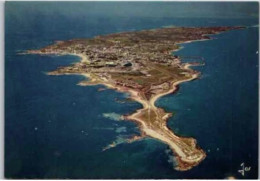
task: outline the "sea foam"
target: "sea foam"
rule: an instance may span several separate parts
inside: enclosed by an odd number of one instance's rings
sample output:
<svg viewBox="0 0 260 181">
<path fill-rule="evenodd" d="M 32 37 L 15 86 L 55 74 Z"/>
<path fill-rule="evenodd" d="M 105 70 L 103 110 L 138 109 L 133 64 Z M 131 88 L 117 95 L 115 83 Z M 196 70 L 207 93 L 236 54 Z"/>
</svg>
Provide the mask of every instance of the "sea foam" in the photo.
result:
<svg viewBox="0 0 260 181">
<path fill-rule="evenodd" d="M 103 113 L 103 117 L 110 119 L 110 120 L 119 121 L 123 120 L 123 119 L 122 115 L 112 112 L 113 113 Z"/>
</svg>

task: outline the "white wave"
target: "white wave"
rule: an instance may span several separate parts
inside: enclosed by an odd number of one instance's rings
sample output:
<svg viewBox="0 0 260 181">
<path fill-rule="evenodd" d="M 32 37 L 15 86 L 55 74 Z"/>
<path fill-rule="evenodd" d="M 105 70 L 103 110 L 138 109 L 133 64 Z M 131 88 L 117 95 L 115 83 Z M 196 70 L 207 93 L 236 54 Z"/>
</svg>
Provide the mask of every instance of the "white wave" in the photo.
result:
<svg viewBox="0 0 260 181">
<path fill-rule="evenodd" d="M 110 120 L 119 121 L 123 120 L 123 116 L 119 114 L 113 112 L 111 113 L 103 113 L 103 117 L 110 119 Z"/>
<path fill-rule="evenodd" d="M 172 151 L 168 148 L 165 150 L 165 152 L 168 157 L 168 161 L 167 159 L 168 163 L 173 164 L 174 167 L 178 166 L 177 165 L 177 161 L 175 156 L 174 156 Z"/>
</svg>

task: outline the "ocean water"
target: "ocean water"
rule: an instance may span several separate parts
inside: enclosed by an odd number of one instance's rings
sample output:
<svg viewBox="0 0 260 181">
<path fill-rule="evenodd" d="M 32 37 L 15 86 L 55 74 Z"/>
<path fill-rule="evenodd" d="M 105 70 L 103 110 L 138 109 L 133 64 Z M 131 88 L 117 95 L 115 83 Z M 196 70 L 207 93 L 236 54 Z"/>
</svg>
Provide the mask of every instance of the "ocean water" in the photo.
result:
<svg viewBox="0 0 260 181">
<path fill-rule="evenodd" d="M 152 16 L 142 16 L 142 12 L 135 16 L 131 15 L 115 14 L 108 8 L 107 15 L 95 9 L 89 13 L 76 11 L 72 5 L 70 11 L 67 3 L 60 3 L 58 7 L 52 3 L 22 3 L 14 2 L 6 4 L 5 25 L 5 177 L 10 178 L 180 178 L 224 178 L 230 176 L 238 178 L 257 178 L 258 164 L 258 56 L 258 25 L 258 18 L 242 14 L 229 14 L 229 18 L 220 17 L 214 14 L 210 18 L 189 16 L 181 17 L 163 17 L 156 13 Z M 110 90 L 98 91 L 102 86 L 81 87 L 76 84 L 85 77 L 75 75 L 71 76 L 49 76 L 44 73 L 53 70 L 59 66 L 67 65 L 80 60 L 76 56 L 54 56 L 20 55 L 19 52 L 29 49 L 36 49 L 52 43 L 57 40 L 66 40 L 76 38 L 86 38 L 111 33 L 164 27 L 173 25 L 178 26 L 234 26 L 241 25 L 250 27 L 242 30 L 236 30 L 212 36 L 214 40 L 195 42 L 181 45 L 185 47 L 174 54 L 188 56 L 202 56 L 205 60 L 205 66 L 193 68 L 202 72 L 200 79 L 181 84 L 179 90 L 176 94 L 168 95 L 158 100 L 156 104 L 170 112 L 175 112 L 174 117 L 170 118 L 168 124 L 178 135 L 196 138 L 199 146 L 207 152 L 207 157 L 200 165 L 186 172 L 180 172 L 173 170 L 172 155 L 165 144 L 149 138 L 129 144 L 121 143 L 124 139 L 140 133 L 136 124 L 129 121 L 123 121 L 119 119 L 120 115 L 128 114 L 142 107 L 139 103 L 128 101 L 121 103 L 116 100 L 126 100 L 127 95 Z M 243 176 L 239 172 L 241 162 L 252 169 Z M 119 144 L 115 147 L 102 152 L 102 149 L 115 141 Z M 80 4 L 83 8 L 90 9 L 90 3 Z M 108 7 L 105 2 L 94 6 L 104 8 Z M 124 4 L 119 6 L 126 9 L 135 5 Z M 193 60 L 183 59 L 187 62 Z"/>
<path fill-rule="evenodd" d="M 179 92 L 173 96 L 169 95 L 162 98 L 157 102 L 158 106 L 163 107 L 167 110 L 176 114 L 171 118 L 168 125 L 179 135 L 196 137 L 199 145 L 207 152 L 207 158 L 196 168 L 190 171 L 193 177 L 195 175 L 199 177 L 197 171 L 201 169 L 204 170 L 204 177 L 213 178 L 221 178 L 224 170 L 226 176 L 232 175 L 238 178 L 243 178 L 238 172 L 241 162 L 251 167 L 251 171 L 245 174 L 247 178 L 251 178 L 257 175 L 258 161 L 258 144 L 253 144 L 258 142 L 258 97 L 258 54 L 255 53 L 258 51 L 258 29 L 257 27 L 240 30 L 236 30 L 213 36 L 214 40 L 197 42 L 187 44 L 183 44 L 184 48 L 174 54 L 185 56 L 200 55 L 205 59 L 205 66 L 197 67 L 192 67 L 202 73 L 200 79 L 191 82 L 187 82 L 180 85 Z M 210 172 L 207 168 L 214 168 Z M 193 60 L 183 60 L 188 62 Z"/>
</svg>

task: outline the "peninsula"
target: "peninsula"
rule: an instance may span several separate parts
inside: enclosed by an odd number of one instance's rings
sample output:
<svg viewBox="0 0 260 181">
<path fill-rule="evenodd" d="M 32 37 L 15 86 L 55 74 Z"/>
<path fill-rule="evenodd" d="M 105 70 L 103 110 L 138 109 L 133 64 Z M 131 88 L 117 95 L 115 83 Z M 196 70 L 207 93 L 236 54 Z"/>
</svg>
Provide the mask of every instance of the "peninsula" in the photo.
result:
<svg viewBox="0 0 260 181">
<path fill-rule="evenodd" d="M 243 27 L 172 27 L 166 28 L 129 32 L 118 33 L 99 36 L 89 39 L 76 39 L 65 41 L 58 41 L 53 44 L 37 50 L 29 50 L 25 53 L 47 55 L 53 54 L 58 55 L 75 55 L 81 57 L 81 62 L 58 68 L 48 73 L 50 75 L 79 74 L 88 77 L 88 79 L 79 83 L 81 85 L 93 85 L 102 84 L 122 92 L 129 93 L 132 99 L 142 104 L 143 108 L 138 110 L 130 115 L 125 116 L 125 120 L 132 120 L 137 122 L 142 134 L 142 137 L 147 136 L 160 140 L 169 146 L 175 155 L 177 163 L 174 167 L 177 170 L 183 171 L 188 170 L 197 165 L 206 157 L 206 153 L 198 146 L 195 139 L 190 137 L 181 137 L 175 134 L 167 125 L 167 121 L 171 115 L 155 105 L 156 100 L 165 95 L 172 93 L 177 90 L 177 87 L 180 83 L 193 80 L 199 77 L 200 73 L 190 68 L 191 65 L 196 65 L 199 63 L 181 63 L 181 57 L 172 54 L 179 48 L 178 44 L 196 40 L 205 40 L 210 39 L 209 34 L 215 34 L 229 30 L 239 29 Z M 138 140 L 138 137 L 133 138 Z"/>
</svg>

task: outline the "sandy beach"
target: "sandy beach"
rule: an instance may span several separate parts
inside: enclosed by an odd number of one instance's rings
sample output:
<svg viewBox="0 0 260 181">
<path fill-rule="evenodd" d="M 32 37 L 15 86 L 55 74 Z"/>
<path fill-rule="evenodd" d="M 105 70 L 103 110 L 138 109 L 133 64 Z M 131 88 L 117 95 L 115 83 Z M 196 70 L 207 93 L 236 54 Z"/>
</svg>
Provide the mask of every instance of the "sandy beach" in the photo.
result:
<svg viewBox="0 0 260 181">
<path fill-rule="evenodd" d="M 147 121 L 142 119 L 141 117 L 146 111 L 151 110 L 159 113 L 159 108 L 155 107 L 155 102 L 161 97 L 172 93 L 177 90 L 177 86 L 182 83 L 196 79 L 200 75 L 197 73 L 193 73 L 190 78 L 185 79 L 177 81 L 172 83 L 172 88 L 166 92 L 161 93 L 154 96 L 148 101 L 143 99 L 138 92 L 131 89 L 113 85 L 107 81 L 107 82 L 100 80 L 92 79 L 91 75 L 86 73 L 81 75 L 85 75 L 90 81 L 89 85 L 102 84 L 111 89 L 114 89 L 120 92 L 129 93 L 132 99 L 142 104 L 143 108 L 138 110 L 131 115 L 124 117 L 128 120 L 132 120 L 138 123 L 140 129 L 142 133 L 142 137 L 147 136 L 157 139 L 161 141 L 170 146 L 170 147 L 174 153 L 178 158 L 180 167 L 179 166 L 174 169 L 181 170 L 187 170 L 191 168 L 199 163 L 205 158 L 206 154 L 200 149 L 196 149 L 196 141 L 192 138 L 184 138 L 187 139 L 192 139 L 189 141 L 193 143 L 193 147 L 188 154 L 183 151 L 188 146 L 182 143 L 182 139 L 174 134 L 166 125 L 167 121 L 171 114 L 167 113 L 163 114 L 161 118 L 160 117 L 160 122 L 159 127 L 155 129 L 150 126 Z M 184 64 L 182 69 L 190 69 L 191 64 Z M 95 84 L 90 84 L 92 80 Z M 116 145 L 111 145 L 112 148 Z M 181 165 L 185 162 L 184 166 Z M 188 163 L 191 166 L 187 166 Z M 131 142 L 135 140 L 134 138 Z M 184 145 L 183 147 L 179 145 Z M 178 142 L 178 144 L 175 143 Z"/>
<path fill-rule="evenodd" d="M 87 77 L 88 81 L 84 81 L 79 83 L 79 85 L 85 86 L 101 84 L 111 89 L 124 93 L 130 93 L 130 98 L 142 104 L 143 108 L 138 110 L 130 115 L 126 116 L 125 115 L 125 119 L 134 121 L 138 124 L 141 131 L 141 137 L 148 136 L 156 139 L 161 141 L 170 146 L 170 147 L 174 154 L 177 158 L 178 166 L 175 167 L 176 170 L 187 170 L 200 163 L 206 156 L 205 152 L 201 149 L 196 146 L 196 140 L 192 138 L 185 138 L 179 137 L 171 130 L 167 126 L 167 122 L 172 113 L 163 112 L 163 109 L 156 107 L 155 104 L 156 101 L 163 96 L 173 93 L 177 90 L 177 86 L 182 83 L 196 79 L 199 75 L 199 73 L 191 70 L 189 66 L 195 66 L 188 63 L 182 64 L 180 63 L 181 68 L 190 72 L 188 77 L 182 80 L 177 80 L 172 82 L 170 88 L 164 92 L 161 92 L 154 95 L 148 100 L 141 95 L 138 91 L 125 87 L 114 85 L 113 81 L 109 80 L 100 79 L 100 78 L 91 73 L 81 73 L 81 75 Z M 144 120 L 143 116 L 151 112 L 156 114 L 155 122 L 149 122 L 149 120 Z M 72 55 L 79 56 L 82 63 L 89 62 L 86 56 L 82 54 L 70 54 Z M 188 43 L 193 41 L 181 42 L 184 43 Z M 117 145 L 112 144 L 109 148 Z M 204 39 L 198 41 L 204 41 L 209 39 Z M 134 141 L 136 139 L 132 139 L 130 142 Z"/>
</svg>

